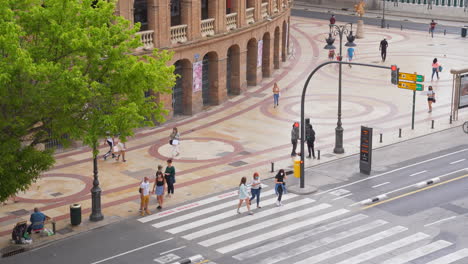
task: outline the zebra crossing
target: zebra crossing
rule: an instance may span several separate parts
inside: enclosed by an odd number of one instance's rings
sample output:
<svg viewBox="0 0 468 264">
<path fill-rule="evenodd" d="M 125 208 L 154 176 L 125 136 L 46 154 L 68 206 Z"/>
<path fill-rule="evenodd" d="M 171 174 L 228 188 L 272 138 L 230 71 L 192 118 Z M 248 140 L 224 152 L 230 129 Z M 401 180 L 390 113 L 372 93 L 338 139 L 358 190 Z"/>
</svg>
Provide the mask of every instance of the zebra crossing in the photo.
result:
<svg viewBox="0 0 468 264">
<path fill-rule="evenodd" d="M 263 264 L 286 263 L 306 264 L 321 263 L 353 264 L 364 263 L 378 263 L 389 264 L 412 263 L 446 264 L 461 261 L 468 264 L 468 248 L 458 248 L 452 242 L 436 238 L 423 230 L 413 230 L 384 219 L 378 219 L 361 212 L 354 212 L 341 205 L 334 205 L 332 201 L 324 199 L 315 200 L 310 197 L 299 196 L 291 193 L 283 195 L 284 206 L 277 207 L 274 188 L 264 187 L 261 194 L 261 209 L 255 209 L 255 203 L 251 204 L 255 215 L 247 215 L 245 208 L 242 214 L 237 214 L 237 190 L 213 196 L 185 205 L 138 219 L 143 224 L 148 223 L 154 228 L 179 237 L 188 242 L 204 247 L 229 258 L 229 263 L 248 263 Z"/>
</svg>

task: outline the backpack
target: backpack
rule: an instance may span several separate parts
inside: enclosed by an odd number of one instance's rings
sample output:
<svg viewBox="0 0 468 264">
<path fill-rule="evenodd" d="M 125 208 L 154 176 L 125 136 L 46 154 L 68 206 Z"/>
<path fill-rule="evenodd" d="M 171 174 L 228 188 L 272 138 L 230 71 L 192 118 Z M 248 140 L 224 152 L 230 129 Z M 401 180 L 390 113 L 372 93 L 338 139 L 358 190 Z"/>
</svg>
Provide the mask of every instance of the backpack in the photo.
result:
<svg viewBox="0 0 468 264">
<path fill-rule="evenodd" d="M 12 235 L 12 240 L 16 242 L 14 243 L 20 244 L 21 242 L 21 238 L 23 238 L 24 234 L 25 233 L 27 229 L 27 225 L 26 223 L 22 223 L 22 224 L 17 225 L 13 228 Z"/>
</svg>

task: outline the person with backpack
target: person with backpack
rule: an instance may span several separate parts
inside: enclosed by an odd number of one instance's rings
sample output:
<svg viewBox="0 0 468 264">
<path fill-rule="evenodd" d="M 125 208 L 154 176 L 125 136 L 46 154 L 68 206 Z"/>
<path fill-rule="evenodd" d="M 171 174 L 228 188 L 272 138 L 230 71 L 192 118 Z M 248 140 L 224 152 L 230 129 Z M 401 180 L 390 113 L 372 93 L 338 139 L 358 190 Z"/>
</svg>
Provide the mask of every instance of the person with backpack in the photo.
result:
<svg viewBox="0 0 468 264">
<path fill-rule="evenodd" d="M 437 58 L 434 58 L 433 61 L 432 66 L 432 70 L 431 81 L 433 81 L 434 74 L 436 74 L 438 80 L 440 79 L 439 77 L 439 73 L 442 69 L 442 67 L 438 62 Z"/>
<path fill-rule="evenodd" d="M 306 139 L 308 151 L 309 154 L 307 158 L 311 159 L 311 156 L 315 159 L 314 143 L 315 139 L 315 132 L 311 124 L 310 125 L 310 120 L 308 117 L 306 120 L 305 118 L 306 126 Z"/>
<path fill-rule="evenodd" d="M 16 224 L 12 231 L 12 239 L 15 243 L 16 244 L 22 244 L 23 242 L 22 238 L 23 239 L 27 229 L 27 225 L 26 221 L 24 221 Z"/>
</svg>

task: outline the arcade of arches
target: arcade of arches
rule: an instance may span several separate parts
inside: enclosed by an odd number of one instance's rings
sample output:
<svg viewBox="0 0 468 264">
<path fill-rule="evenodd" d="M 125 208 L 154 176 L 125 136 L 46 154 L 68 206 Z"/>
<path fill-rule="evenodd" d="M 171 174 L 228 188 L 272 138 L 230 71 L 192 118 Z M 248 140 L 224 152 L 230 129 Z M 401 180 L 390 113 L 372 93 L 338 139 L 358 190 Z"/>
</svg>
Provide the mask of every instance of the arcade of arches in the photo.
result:
<svg viewBox="0 0 468 264">
<path fill-rule="evenodd" d="M 267 26 L 268 30 L 261 29 L 255 30 L 249 34 L 239 34 L 228 39 L 218 41 L 214 40 L 209 43 L 204 43 L 196 47 L 174 49 L 175 53 L 173 60 L 175 71 L 179 76 L 173 90 L 172 95 L 163 95 L 159 97 L 172 115 L 191 115 L 201 111 L 208 106 L 221 104 L 231 96 L 236 96 L 247 90 L 249 86 L 254 86 L 260 83 L 263 78 L 271 77 L 274 70 L 280 68 L 281 62 L 286 61 L 289 41 L 288 26 L 288 19 L 276 21 Z"/>
</svg>

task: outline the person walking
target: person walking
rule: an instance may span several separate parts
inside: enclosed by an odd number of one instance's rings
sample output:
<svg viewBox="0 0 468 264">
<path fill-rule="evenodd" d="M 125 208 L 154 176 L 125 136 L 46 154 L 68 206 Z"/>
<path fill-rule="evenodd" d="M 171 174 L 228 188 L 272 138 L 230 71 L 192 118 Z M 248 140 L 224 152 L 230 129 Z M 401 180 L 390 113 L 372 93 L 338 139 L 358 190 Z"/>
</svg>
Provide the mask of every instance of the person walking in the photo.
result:
<svg viewBox="0 0 468 264">
<path fill-rule="evenodd" d="M 113 137 L 111 137 L 109 133 L 106 133 L 106 139 L 103 145 L 108 144 L 110 148 L 109 150 L 105 155 L 104 153 L 103 159 L 106 160 L 108 156 L 110 156 L 112 153 L 112 158 L 115 158 L 115 154 L 113 153 L 114 141 Z"/>
<path fill-rule="evenodd" d="M 429 35 L 430 33 L 433 39 L 433 33 L 434 35 L 435 28 L 437 24 L 433 19 L 430 24 L 429 33 Z"/>
<path fill-rule="evenodd" d="M 386 58 L 387 49 L 388 45 L 388 43 L 385 37 L 380 43 L 379 49 L 381 52 L 382 63 L 383 62 L 385 62 Z"/>
<path fill-rule="evenodd" d="M 433 91 L 433 87 L 431 86 L 428 87 L 427 96 L 428 106 L 429 110 L 428 113 L 431 113 L 432 111 L 432 104 L 436 102 L 435 96 L 435 92 Z"/>
<path fill-rule="evenodd" d="M 126 162 L 125 156 L 126 150 L 125 144 L 119 140 L 121 139 L 117 137 L 114 139 L 113 146 L 113 154 L 116 155 L 116 161 L 119 161 L 120 157 L 121 155 L 122 157 L 122 161 L 125 162 Z"/>
<path fill-rule="evenodd" d="M 177 127 L 174 127 L 172 132 L 170 135 L 170 145 L 172 145 L 172 158 L 179 156 L 180 152 L 179 154 L 180 135 L 178 131 Z"/>
<path fill-rule="evenodd" d="M 291 156 L 296 156 L 297 141 L 299 140 L 299 124 L 298 122 L 294 122 L 293 127 L 292 125 L 291 136 L 292 149 Z"/>
<path fill-rule="evenodd" d="M 164 194 L 165 190 L 166 180 L 162 171 L 163 166 L 162 165 L 158 165 L 158 169 L 155 176 L 155 181 L 153 187 L 152 192 L 156 194 L 158 203 L 158 205 L 157 209 L 161 210 L 163 205 L 164 199 Z"/>
<path fill-rule="evenodd" d="M 329 20 L 331 25 L 335 24 L 336 22 L 336 20 L 335 15 L 331 15 L 330 20 Z"/>
<path fill-rule="evenodd" d="M 240 214 L 240 207 L 241 207 L 243 202 L 245 201 L 248 212 L 249 215 L 253 215 L 253 211 L 252 213 L 250 209 L 250 204 L 248 190 L 246 184 L 246 177 L 242 177 L 239 187 L 239 203 L 237 209 L 237 213 Z"/>
<path fill-rule="evenodd" d="M 283 205 L 281 202 L 282 197 L 283 193 L 286 193 L 285 181 L 287 178 L 283 169 L 280 169 L 275 177 L 275 191 L 277 196 L 278 196 L 276 204 L 277 206 L 281 206 Z"/>
<path fill-rule="evenodd" d="M 334 49 L 330 49 L 328 53 L 328 58 L 330 61 L 334 60 L 335 55 L 335 51 Z"/>
<path fill-rule="evenodd" d="M 310 124 L 310 120 L 308 117 L 306 120 L 305 118 L 306 124 L 306 132 L 305 130 L 306 135 L 306 139 L 308 151 L 309 154 L 307 158 L 311 159 L 311 156 L 315 159 L 314 143 L 315 139 L 315 130 L 314 132 L 312 125 Z"/>
<path fill-rule="evenodd" d="M 176 173 L 175 170 L 174 166 L 172 166 L 172 160 L 170 159 L 168 160 L 167 161 L 167 166 L 164 173 L 168 191 L 167 193 L 167 197 L 171 198 L 171 193 L 173 196 L 174 192 L 174 183 L 176 183 L 175 174 Z"/>
<path fill-rule="evenodd" d="M 353 47 L 349 47 L 347 50 L 348 58 L 348 62 L 352 62 L 353 58 L 355 55 L 355 49 Z M 352 65 L 350 64 L 348 64 L 351 69 Z"/>
<path fill-rule="evenodd" d="M 441 66 L 438 62 L 437 58 L 434 58 L 433 61 L 432 66 L 432 70 L 431 81 L 433 81 L 434 74 L 436 74 L 438 80 L 440 79 L 439 76 L 439 72 L 441 68 Z"/>
<path fill-rule="evenodd" d="M 253 179 L 251 183 L 251 190 L 252 196 L 249 201 L 251 203 L 252 200 L 256 197 L 257 208 L 261 208 L 259 204 L 260 202 L 260 193 L 262 188 L 261 186 L 261 182 L 259 176 L 259 175 L 256 171 L 253 175 Z"/>
<path fill-rule="evenodd" d="M 279 102 L 280 90 L 278 85 L 275 81 L 273 89 L 274 104 L 274 108 L 279 105 Z"/>
<path fill-rule="evenodd" d="M 145 214 L 150 215 L 151 213 L 148 208 L 149 204 L 150 192 L 150 185 L 148 177 L 144 177 L 144 179 L 141 183 L 139 188 L 141 203 L 140 208 L 141 216 L 144 216 Z"/>
</svg>

